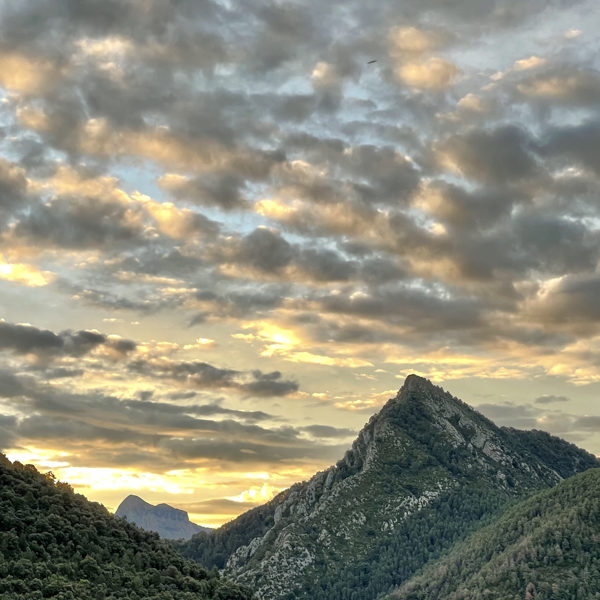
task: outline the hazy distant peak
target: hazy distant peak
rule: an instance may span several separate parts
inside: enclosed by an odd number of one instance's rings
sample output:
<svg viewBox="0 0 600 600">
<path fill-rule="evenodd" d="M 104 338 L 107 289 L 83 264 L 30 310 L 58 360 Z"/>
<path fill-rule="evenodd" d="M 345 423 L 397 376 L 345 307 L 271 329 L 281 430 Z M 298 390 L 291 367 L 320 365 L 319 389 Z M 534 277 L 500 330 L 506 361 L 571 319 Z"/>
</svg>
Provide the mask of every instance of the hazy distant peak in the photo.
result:
<svg viewBox="0 0 600 600">
<path fill-rule="evenodd" d="M 115 512 L 115 516 L 124 518 L 131 522 L 148 531 L 153 531 L 159 534 L 163 539 L 188 539 L 193 535 L 200 532 L 210 530 L 191 522 L 186 511 L 175 508 L 165 503 L 154 506 L 135 495 L 128 495 L 121 503 Z"/>
<path fill-rule="evenodd" d="M 130 494 L 122 501 L 117 510 L 116 515 L 119 516 L 117 513 L 126 509 L 135 508 L 137 507 L 150 508 L 154 507 L 140 497 L 136 495 Z"/>
</svg>

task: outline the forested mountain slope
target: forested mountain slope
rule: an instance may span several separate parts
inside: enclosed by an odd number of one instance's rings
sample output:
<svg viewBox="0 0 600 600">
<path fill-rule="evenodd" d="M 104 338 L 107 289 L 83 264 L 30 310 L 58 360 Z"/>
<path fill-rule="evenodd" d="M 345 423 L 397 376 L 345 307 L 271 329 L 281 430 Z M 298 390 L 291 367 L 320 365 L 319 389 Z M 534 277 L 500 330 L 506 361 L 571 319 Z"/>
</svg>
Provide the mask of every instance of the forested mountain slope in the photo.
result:
<svg viewBox="0 0 600 600">
<path fill-rule="evenodd" d="M 485 599 L 520 600 L 527 597 L 537 600 L 600 600 L 600 469 L 594 469 L 575 476 L 512 507 L 492 524 L 481 529 L 456 546 L 447 556 L 426 567 L 423 573 L 404 584 L 397 592 L 387 596 L 387 600 L 476 600 Z"/>
<path fill-rule="evenodd" d="M 185 559 L 157 536 L 113 516 L 102 506 L 74 493 L 68 485 L 55 481 L 51 474 L 42 475 L 33 466 L 10 462 L 4 455 L 0 455 L 0 598 L 4 600 L 35 600 L 45 598 L 61 600 L 111 600 L 122 598 L 133 600 L 250 600 L 250 592 L 219 578 L 217 574 Z"/>
<path fill-rule="evenodd" d="M 409 579 L 419 569 L 516 500 L 553 485 L 571 475 L 600 464 L 592 455 L 550 435 L 500 428 L 461 401 L 421 377 L 409 376 L 399 393 L 368 422 L 341 462 L 307 481 L 293 486 L 267 504 L 247 513 L 208 536 L 200 534 L 179 547 L 184 554 L 208 565 L 225 566 L 225 574 L 256 589 L 257 597 L 266 600 L 297 598 L 332 600 L 370 600 Z"/>
</svg>

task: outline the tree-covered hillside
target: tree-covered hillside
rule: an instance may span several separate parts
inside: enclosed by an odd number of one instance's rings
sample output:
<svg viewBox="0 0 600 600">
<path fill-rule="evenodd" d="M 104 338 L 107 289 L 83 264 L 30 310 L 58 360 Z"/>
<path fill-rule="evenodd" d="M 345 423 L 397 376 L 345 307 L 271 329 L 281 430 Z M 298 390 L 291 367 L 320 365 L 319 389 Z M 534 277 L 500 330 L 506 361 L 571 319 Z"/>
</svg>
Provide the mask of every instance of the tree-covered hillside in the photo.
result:
<svg viewBox="0 0 600 600">
<path fill-rule="evenodd" d="M 600 469 L 593 469 L 569 479 L 514 506 L 492 524 L 478 531 L 459 544 L 445 557 L 426 567 L 420 575 L 407 582 L 386 600 L 520 600 L 527 598 L 538 600 L 600 600 Z"/>
<path fill-rule="evenodd" d="M 250 592 L 219 578 L 218 574 L 185 559 L 155 534 L 146 532 L 120 519 L 115 518 L 100 504 L 90 502 L 83 496 L 75 493 L 67 484 L 56 482 L 51 474 L 42 475 L 33 466 L 10 462 L 5 456 L 0 455 L 0 598 L 4 600 L 36 600 L 46 598 L 61 600 L 111 600 L 121 598 L 132 600 L 250 600 Z"/>
<path fill-rule="evenodd" d="M 540 432 L 520 432 L 499 427 L 450 394 L 419 377 L 409 376 L 397 397 L 392 399 L 370 420 L 341 461 L 307 481 L 295 485 L 261 507 L 254 509 L 209 535 L 199 535 L 178 546 L 181 551 L 208 567 L 219 565 L 235 581 L 249 585 L 260 600 L 373 600 L 411 578 L 414 574 L 472 532 L 494 519 L 508 506 L 542 489 L 556 485 L 563 478 L 600 464 L 594 456 L 562 440 Z"/>
</svg>

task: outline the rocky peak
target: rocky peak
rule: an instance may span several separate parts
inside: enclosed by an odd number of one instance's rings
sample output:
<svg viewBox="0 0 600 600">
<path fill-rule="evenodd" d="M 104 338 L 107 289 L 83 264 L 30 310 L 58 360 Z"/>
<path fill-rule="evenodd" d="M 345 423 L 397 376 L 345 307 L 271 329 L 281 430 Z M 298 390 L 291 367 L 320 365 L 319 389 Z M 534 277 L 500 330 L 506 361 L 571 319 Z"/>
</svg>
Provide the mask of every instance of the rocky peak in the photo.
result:
<svg viewBox="0 0 600 600">
<path fill-rule="evenodd" d="M 135 495 L 129 495 L 121 502 L 114 516 L 124 518 L 145 530 L 157 532 L 164 539 L 188 539 L 193 535 L 202 531 L 211 531 L 189 521 L 187 512 L 164 503 L 154 506 Z"/>
<path fill-rule="evenodd" d="M 118 508 L 115 514 L 117 516 L 121 516 L 120 513 L 137 510 L 148 510 L 153 508 L 153 506 L 145 501 L 137 495 L 128 495 L 121 503 Z"/>
</svg>

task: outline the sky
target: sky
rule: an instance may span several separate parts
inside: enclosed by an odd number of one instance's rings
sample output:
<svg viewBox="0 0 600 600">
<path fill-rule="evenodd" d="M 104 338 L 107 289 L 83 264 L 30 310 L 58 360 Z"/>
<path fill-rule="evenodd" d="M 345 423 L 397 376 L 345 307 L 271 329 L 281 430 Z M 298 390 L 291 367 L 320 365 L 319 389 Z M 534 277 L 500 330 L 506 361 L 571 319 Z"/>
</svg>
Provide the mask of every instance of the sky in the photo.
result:
<svg viewBox="0 0 600 600">
<path fill-rule="evenodd" d="M 49 471 L 112 511 L 130 493 L 187 510 L 195 522 L 215 527 L 341 458 L 358 431 L 412 372 L 429 378 L 502 425 L 547 430 L 600 455 L 600 71 L 600 6 L 596 0 L 315 1 L 223 0 L 0 0 L 0 448 L 10 457 Z"/>
</svg>

